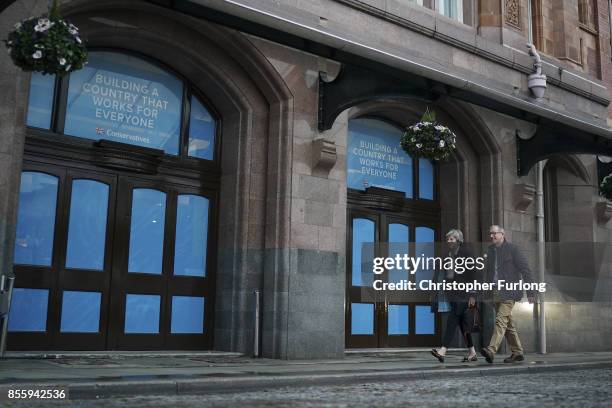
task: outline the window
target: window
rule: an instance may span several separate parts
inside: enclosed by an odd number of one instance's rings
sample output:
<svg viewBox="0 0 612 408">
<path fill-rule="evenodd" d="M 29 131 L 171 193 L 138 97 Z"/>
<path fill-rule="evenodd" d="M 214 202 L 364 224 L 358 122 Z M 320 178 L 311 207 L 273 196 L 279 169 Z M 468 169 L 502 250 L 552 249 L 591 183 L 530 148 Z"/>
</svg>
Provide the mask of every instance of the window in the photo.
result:
<svg viewBox="0 0 612 408">
<path fill-rule="evenodd" d="M 14 263 L 27 265 L 48 266 L 52 265 L 52 259 L 58 186 L 58 178 L 48 174 L 37 172 L 23 172 L 21 179 L 18 214 L 14 255 Z"/>
<path fill-rule="evenodd" d="M 435 200 L 434 182 L 435 176 L 435 168 L 432 162 L 426 159 L 414 160 L 401 148 L 400 143 L 402 132 L 399 128 L 383 121 L 369 118 L 361 118 L 349 120 L 349 132 L 347 162 L 347 188 L 364 191 L 369 187 L 376 187 L 403 192 L 408 199 L 417 198 L 427 200 Z"/>
<path fill-rule="evenodd" d="M 596 10 L 593 0 L 578 0 L 578 12 L 579 22 L 584 25 L 595 30 L 596 26 L 596 18 L 595 14 Z"/>
<path fill-rule="evenodd" d="M 460 22 L 463 22 L 463 0 L 436 0 L 436 8 L 439 13 L 447 17 Z"/>
<path fill-rule="evenodd" d="M 90 53 L 88 65 L 68 77 L 58 80 L 51 76 L 32 74 L 27 121 L 28 126 L 89 140 L 107 140 L 161 150 L 167 155 L 192 157 L 207 160 L 214 160 L 216 133 L 218 127 L 214 115 L 195 90 L 171 72 L 142 58 L 127 54 L 104 51 L 95 51 Z M 56 107 L 53 100 L 58 100 Z"/>
</svg>

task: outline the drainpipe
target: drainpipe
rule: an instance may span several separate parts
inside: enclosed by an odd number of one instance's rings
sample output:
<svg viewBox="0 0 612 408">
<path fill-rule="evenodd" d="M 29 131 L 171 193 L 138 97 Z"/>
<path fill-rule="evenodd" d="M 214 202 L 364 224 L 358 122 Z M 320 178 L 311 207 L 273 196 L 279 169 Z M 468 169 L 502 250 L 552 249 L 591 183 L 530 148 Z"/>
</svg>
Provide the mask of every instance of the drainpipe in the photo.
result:
<svg viewBox="0 0 612 408">
<path fill-rule="evenodd" d="M 537 163 L 536 199 L 537 203 L 537 230 L 538 252 L 538 278 L 539 282 L 545 282 L 545 243 L 544 220 L 544 207 L 543 186 L 544 180 L 543 175 L 546 159 Z M 546 354 L 546 330 L 544 293 L 540 293 L 537 299 L 539 314 L 538 336 L 539 340 L 539 354 Z"/>
<path fill-rule="evenodd" d="M 253 356 L 258 358 L 260 355 L 260 322 L 261 318 L 260 313 L 260 291 L 255 289 L 254 294 L 254 333 Z"/>
</svg>

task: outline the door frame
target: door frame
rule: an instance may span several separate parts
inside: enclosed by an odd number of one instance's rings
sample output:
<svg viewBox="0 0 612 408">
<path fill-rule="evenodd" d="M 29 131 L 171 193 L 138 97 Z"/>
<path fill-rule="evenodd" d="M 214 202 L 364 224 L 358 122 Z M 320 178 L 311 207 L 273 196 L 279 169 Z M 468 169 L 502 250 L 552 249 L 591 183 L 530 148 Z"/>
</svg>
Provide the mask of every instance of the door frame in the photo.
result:
<svg viewBox="0 0 612 408">
<path fill-rule="evenodd" d="M 99 179 L 116 177 L 116 181 L 109 191 L 109 206 L 112 192 L 117 191 L 120 177 L 144 179 L 155 185 L 171 185 L 209 198 L 209 223 L 207 250 L 205 305 L 205 337 L 189 335 L 171 335 L 163 348 L 182 349 L 212 349 L 214 342 L 214 320 L 218 227 L 218 209 L 220 182 L 219 151 L 217 146 L 214 163 L 188 157 L 184 158 L 165 156 L 158 150 L 121 143 L 103 143 L 66 136 L 43 130 L 29 128 L 24 151 L 23 171 L 36 171 L 59 177 L 54 236 L 52 267 L 34 267 L 15 265 L 14 272 L 16 276 L 15 287 L 22 287 L 48 289 L 47 330 L 43 332 L 9 332 L 7 345 L 10 350 L 52 350 L 61 348 L 67 350 L 112 350 L 119 346 L 109 341 L 112 330 L 107 329 L 114 324 L 104 317 L 104 311 L 114 307 L 115 298 L 109 291 L 112 286 L 110 274 L 108 285 L 104 288 L 110 296 L 102 295 L 99 339 L 88 333 L 62 334 L 69 342 L 60 341 L 61 297 L 60 274 L 50 271 L 60 271 L 65 263 L 70 194 L 67 173 L 91 175 L 83 178 Z M 109 231 L 119 221 L 114 207 L 109 209 L 107 220 L 107 235 L 105 245 L 105 270 L 111 267 L 109 261 L 117 245 Z M 123 349 L 150 349 L 159 348 L 147 341 L 128 342 L 122 345 Z M 175 284 L 177 293 L 189 292 L 184 290 L 191 283 Z M 171 313 L 171 304 L 160 310 L 160 315 Z M 75 279 L 70 273 L 63 273 L 69 280 L 71 289 Z M 220 125 L 216 137 L 220 137 Z M 96 292 L 104 292 L 99 287 Z M 176 218 L 176 210 L 172 216 Z"/>
<path fill-rule="evenodd" d="M 434 176 L 434 200 L 408 199 L 393 191 L 370 187 L 364 191 L 349 189 L 347 203 L 346 282 L 345 293 L 345 348 L 422 347 L 438 344 L 441 338 L 441 314 L 435 313 L 435 333 L 431 335 L 416 335 L 414 331 L 416 306 L 423 305 L 430 306 L 428 293 L 411 292 L 407 294 L 402 291 L 376 291 L 372 288 L 356 287 L 352 286 L 352 258 L 353 218 L 366 218 L 375 221 L 375 243 L 388 243 L 388 225 L 395 220 L 409 227 L 411 245 L 416 241 L 415 227 L 428 227 L 434 229 L 434 242 L 439 242 L 441 238 L 440 206 L 437 200 L 439 196 L 437 189 L 437 166 Z M 374 335 L 351 335 L 351 304 L 363 289 L 366 293 L 375 292 L 371 298 L 376 300 L 374 304 Z M 406 304 L 414 307 L 409 307 L 409 335 L 388 335 L 387 313 L 389 304 Z M 382 253 L 385 245 L 375 245 L 375 256 L 388 256 Z M 385 279 L 389 275 L 386 270 L 381 276 Z M 409 277 L 414 281 L 414 274 Z M 367 300 L 362 303 L 372 303 Z M 408 295 L 412 299 L 405 299 Z"/>
</svg>

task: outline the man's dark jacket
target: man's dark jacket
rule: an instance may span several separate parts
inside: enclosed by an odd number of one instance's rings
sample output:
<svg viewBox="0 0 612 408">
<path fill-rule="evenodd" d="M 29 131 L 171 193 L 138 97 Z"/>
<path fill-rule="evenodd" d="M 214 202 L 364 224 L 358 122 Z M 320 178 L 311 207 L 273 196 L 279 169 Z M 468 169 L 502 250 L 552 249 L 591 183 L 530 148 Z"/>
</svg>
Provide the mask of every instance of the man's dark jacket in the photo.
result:
<svg viewBox="0 0 612 408">
<path fill-rule="evenodd" d="M 534 282 L 533 275 L 529 267 L 527 260 L 520 249 L 515 245 L 505 240 L 498 248 L 494 245 L 489 246 L 487 254 L 486 282 L 498 284 L 494 279 L 496 255 L 498 264 L 497 279 L 512 283 L 521 281 L 530 283 Z M 507 290 L 503 288 L 499 291 L 500 299 L 520 301 L 523 296 L 523 290 Z M 528 297 L 535 296 L 536 291 L 527 291 Z"/>
</svg>

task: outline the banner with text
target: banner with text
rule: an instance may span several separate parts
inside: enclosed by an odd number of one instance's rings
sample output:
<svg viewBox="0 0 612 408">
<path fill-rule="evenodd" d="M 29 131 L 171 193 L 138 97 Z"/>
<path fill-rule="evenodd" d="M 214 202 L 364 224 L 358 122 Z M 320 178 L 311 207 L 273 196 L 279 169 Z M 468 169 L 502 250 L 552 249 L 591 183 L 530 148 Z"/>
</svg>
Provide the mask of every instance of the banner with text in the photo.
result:
<svg viewBox="0 0 612 408">
<path fill-rule="evenodd" d="M 402 150 L 399 142 L 402 134 L 399 129 L 380 121 L 368 119 L 358 119 L 349 121 L 349 136 L 347 160 L 347 183 L 349 188 L 364 190 L 368 187 L 376 187 L 405 192 L 407 197 L 412 197 L 412 158 Z"/>
<path fill-rule="evenodd" d="M 64 133 L 71 135 L 95 140 L 104 139 L 164 150 L 168 154 L 178 155 L 181 116 L 183 85 L 181 81 L 169 73 L 141 59 L 127 55 L 105 52 L 91 52 L 88 66 L 70 75 L 67 110 Z"/>
</svg>

